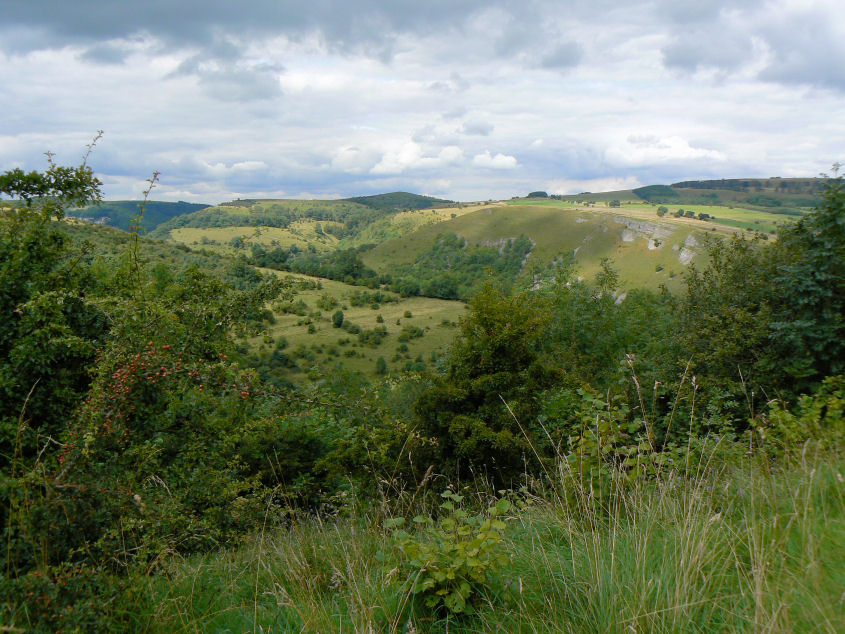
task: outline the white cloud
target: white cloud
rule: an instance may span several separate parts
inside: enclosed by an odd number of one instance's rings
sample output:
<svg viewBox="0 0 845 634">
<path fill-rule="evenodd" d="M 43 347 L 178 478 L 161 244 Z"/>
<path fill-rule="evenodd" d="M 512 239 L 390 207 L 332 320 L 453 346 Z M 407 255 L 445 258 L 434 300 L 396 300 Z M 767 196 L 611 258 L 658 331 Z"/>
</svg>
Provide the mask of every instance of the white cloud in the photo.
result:
<svg viewBox="0 0 845 634">
<path fill-rule="evenodd" d="M 472 161 L 474 165 L 484 168 L 502 170 L 508 170 L 516 168 L 518 164 L 516 157 L 499 153 L 492 155 L 488 149 L 484 153 L 475 155 Z"/>
<path fill-rule="evenodd" d="M 464 157 L 462 150 L 455 146 L 448 146 L 441 149 L 437 155 L 424 156 L 422 148 L 419 144 L 411 140 L 397 145 L 385 152 L 379 162 L 369 171 L 373 174 L 399 174 L 408 170 L 425 169 L 433 169 L 455 164 L 462 161 Z"/>
<path fill-rule="evenodd" d="M 625 177 L 613 178 L 601 178 L 581 180 L 557 179 L 552 181 L 547 185 L 546 190 L 551 194 L 574 194 L 584 192 L 596 192 L 615 191 L 633 189 L 642 185 L 636 177 L 630 176 Z"/>
<path fill-rule="evenodd" d="M 727 158 L 721 151 L 703 148 L 694 147 L 685 139 L 679 136 L 659 137 L 647 135 L 630 135 L 624 143 L 613 146 L 607 149 L 605 156 L 609 163 L 619 166 L 639 166 L 672 162 L 681 163 L 694 160 L 717 161 L 723 161 Z"/>
</svg>

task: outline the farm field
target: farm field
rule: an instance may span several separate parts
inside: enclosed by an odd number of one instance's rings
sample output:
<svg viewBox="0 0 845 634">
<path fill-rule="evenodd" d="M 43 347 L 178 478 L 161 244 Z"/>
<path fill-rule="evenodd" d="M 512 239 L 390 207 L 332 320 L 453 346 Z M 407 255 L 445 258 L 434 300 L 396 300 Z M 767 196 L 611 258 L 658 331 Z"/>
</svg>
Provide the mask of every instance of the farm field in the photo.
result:
<svg viewBox="0 0 845 634">
<path fill-rule="evenodd" d="M 757 209 L 716 205 L 707 205 L 665 204 L 669 212 L 660 220 L 663 221 L 709 228 L 708 225 L 717 225 L 717 231 L 732 233 L 737 228 L 765 232 L 775 230 L 777 226 L 796 218 L 783 214 L 777 214 Z M 508 201 L 508 205 L 577 209 L 604 210 L 610 213 L 632 215 L 636 217 L 651 220 L 657 219 L 656 210 L 660 205 L 647 202 L 618 198 L 623 206 L 616 208 L 609 207 L 606 200 L 596 201 L 588 207 L 578 201 L 566 200 L 562 201 L 545 199 Z M 710 214 L 713 218 L 708 221 L 686 218 L 674 218 L 671 214 L 679 209 L 690 210 L 697 214 L 702 213 Z"/>
<path fill-rule="evenodd" d="M 278 304 L 273 306 L 276 323 L 268 328 L 267 336 L 249 338 L 249 346 L 259 353 L 270 353 L 282 337 L 288 343 L 283 352 L 296 358 L 300 370 L 289 371 L 287 378 L 296 383 L 306 380 L 308 372 L 316 366 L 326 373 L 339 364 L 368 378 L 376 377 L 376 364 L 379 357 L 384 357 L 388 373 L 400 371 L 421 357 L 426 366 L 432 366 L 452 341 L 457 331 L 456 324 L 466 310 L 463 302 L 421 297 L 402 298 L 392 292 L 380 291 L 383 295 L 392 299 L 374 308 L 369 304 L 354 307 L 349 298 L 355 294 L 374 293 L 369 289 L 320 278 L 262 269 L 263 272 L 318 284 L 318 288 L 299 290 L 289 304 L 301 306 L 303 314 L 285 313 Z M 355 324 L 364 332 L 382 326 L 387 330 L 387 337 L 377 346 L 360 343 L 358 335 L 333 326 L 332 314 L 342 309 L 345 322 Z M 400 335 L 405 327 L 419 328 L 423 334 L 400 342 Z M 326 298 L 330 298 L 338 304 L 329 308 Z M 384 322 L 377 321 L 380 315 Z"/>
</svg>

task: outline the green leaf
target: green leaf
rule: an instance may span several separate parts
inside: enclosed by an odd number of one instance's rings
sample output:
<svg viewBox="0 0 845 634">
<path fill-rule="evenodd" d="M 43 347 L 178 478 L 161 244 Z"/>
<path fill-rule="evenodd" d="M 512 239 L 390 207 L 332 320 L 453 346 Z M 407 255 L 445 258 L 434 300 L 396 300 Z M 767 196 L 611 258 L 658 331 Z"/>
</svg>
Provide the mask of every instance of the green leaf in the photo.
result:
<svg viewBox="0 0 845 634">
<path fill-rule="evenodd" d="M 510 510 L 511 506 L 511 502 L 505 498 L 501 498 L 496 505 L 497 510 L 501 513 L 506 513 Z"/>
</svg>

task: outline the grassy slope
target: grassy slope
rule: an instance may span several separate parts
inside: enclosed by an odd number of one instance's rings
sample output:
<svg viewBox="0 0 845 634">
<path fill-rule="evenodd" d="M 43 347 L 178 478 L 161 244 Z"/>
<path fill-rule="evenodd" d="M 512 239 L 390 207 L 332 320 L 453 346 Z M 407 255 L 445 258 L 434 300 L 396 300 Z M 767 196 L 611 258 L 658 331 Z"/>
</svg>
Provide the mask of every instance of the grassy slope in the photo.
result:
<svg viewBox="0 0 845 634">
<path fill-rule="evenodd" d="M 574 254 L 580 274 L 589 277 L 597 271 L 601 257 L 611 257 L 627 287 L 640 286 L 655 288 L 662 283 L 672 284 L 684 267 L 679 258 L 682 249 L 690 234 L 700 244 L 702 230 L 712 228 L 697 221 L 659 221 L 655 214 L 633 213 L 597 208 L 581 209 L 556 201 L 519 201 L 505 205 L 489 206 L 439 224 L 422 227 L 413 234 L 390 240 L 363 255 L 366 264 L 378 270 L 388 270 L 397 263 L 411 263 L 428 248 L 439 234 L 453 232 L 465 237 L 470 245 L 488 243 L 525 234 L 536 243 L 530 259 L 544 265 L 560 255 Z M 655 230 L 662 236 L 659 247 L 650 249 L 648 235 Z M 630 229 L 642 219 L 649 223 L 641 225 L 643 231 Z"/>
<path fill-rule="evenodd" d="M 218 252 L 234 255 L 243 252 L 229 244 L 234 237 L 241 237 L 247 250 L 251 244 L 260 244 L 268 248 L 275 246 L 289 247 L 294 244 L 304 250 L 312 243 L 318 251 L 333 250 L 339 242 L 335 237 L 326 233 L 318 235 L 316 228 L 318 224 L 322 227 L 332 223 L 309 220 L 298 220 L 286 228 L 265 226 L 261 227 L 236 225 L 225 227 L 198 228 L 194 227 L 177 228 L 170 230 L 169 240 L 196 248 L 205 248 Z"/>
<path fill-rule="evenodd" d="M 811 451 L 790 465 L 756 464 L 745 457 L 688 479 L 674 478 L 662 486 L 647 484 L 620 493 L 606 513 L 597 514 L 550 497 L 537 499 L 525 510 L 512 512 L 504 546 L 511 561 L 490 580 L 487 598 L 473 617 L 454 620 L 437 619 L 407 596 L 412 572 L 405 568 L 388 532 L 381 527 L 385 516 L 353 514 L 349 518 L 316 519 L 262 534 L 243 548 L 174 564 L 153 582 L 159 600 L 154 622 L 158 631 L 219 631 L 496 632 L 845 632 L 845 489 L 841 454 L 811 457 Z"/>
<path fill-rule="evenodd" d="M 409 234 L 423 227 L 438 224 L 483 208 L 485 205 L 462 205 L 458 207 L 444 207 L 421 210 L 404 211 L 383 218 L 365 227 L 359 234 L 342 240 L 339 246 L 343 247 L 367 244 L 379 244 L 387 240 Z"/>
<path fill-rule="evenodd" d="M 375 376 L 376 361 L 380 355 L 386 359 L 390 373 L 399 371 L 407 361 L 416 359 L 420 354 L 430 366 L 432 351 L 443 352 L 454 337 L 456 329 L 453 325 L 466 311 L 462 302 L 420 297 L 400 298 L 399 303 L 383 303 L 377 311 L 367 306 L 350 306 L 348 297 L 355 292 L 370 292 L 365 288 L 347 285 L 341 282 L 279 272 L 266 269 L 265 273 L 272 273 L 285 277 L 320 280 L 322 290 L 302 290 L 295 296 L 294 301 L 304 300 L 310 312 L 320 310 L 317 303 L 322 295 L 326 294 L 337 299 L 340 305 L 330 310 L 322 310 L 322 318 L 311 318 L 317 331 L 309 335 L 307 317 L 276 312 L 277 323 L 269 328 L 270 337 L 285 337 L 289 344 L 285 352 L 289 354 L 300 345 L 308 349 L 316 356 L 313 363 L 303 359 L 298 364 L 307 370 L 314 364 L 328 372 L 338 361 L 348 368 L 370 378 Z M 346 320 L 366 329 L 373 329 L 379 325 L 385 326 L 389 334 L 381 344 L 375 347 L 359 344 L 358 337 L 332 325 L 331 316 L 338 308 L 342 308 Z M 398 336 L 404 326 L 415 326 L 425 331 L 424 336 L 407 341 L 408 351 L 401 354 L 401 359 L 393 360 L 399 345 Z M 273 347 L 264 343 L 262 337 L 250 340 L 251 346 L 260 351 L 263 345 L 268 351 Z M 305 380 L 305 373 L 290 373 L 289 378 L 295 381 Z M 379 314 L 383 316 L 383 325 L 376 322 Z M 346 345 L 338 344 L 343 339 L 351 340 Z M 404 317 L 406 310 L 412 313 L 411 318 Z M 356 356 L 345 356 L 353 350 Z M 329 353 L 333 347 L 338 355 Z"/>
</svg>

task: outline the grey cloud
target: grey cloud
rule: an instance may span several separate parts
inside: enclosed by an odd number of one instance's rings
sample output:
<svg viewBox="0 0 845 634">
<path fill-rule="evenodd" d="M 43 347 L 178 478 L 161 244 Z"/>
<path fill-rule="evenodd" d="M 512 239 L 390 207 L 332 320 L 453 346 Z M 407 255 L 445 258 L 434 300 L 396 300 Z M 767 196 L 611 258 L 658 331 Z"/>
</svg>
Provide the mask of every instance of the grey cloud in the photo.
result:
<svg viewBox="0 0 845 634">
<path fill-rule="evenodd" d="M 715 28 L 711 30 L 698 29 L 675 37 L 672 42 L 663 49 L 664 62 L 667 67 L 690 71 L 694 71 L 701 68 L 713 68 L 725 71 L 735 70 L 750 60 L 753 50 L 753 44 L 751 38 L 744 34 L 731 33 L 721 29 Z"/>
<path fill-rule="evenodd" d="M 462 117 L 466 114 L 467 110 L 464 106 L 459 106 L 445 112 L 441 115 L 444 120 L 452 120 L 457 119 Z"/>
<path fill-rule="evenodd" d="M 488 136 L 494 130 L 494 125 L 488 121 L 478 120 L 473 120 L 469 121 L 465 121 L 459 131 L 466 135 Z"/>
<path fill-rule="evenodd" d="M 560 44 L 551 52 L 543 57 L 540 64 L 543 68 L 550 69 L 565 69 L 575 66 L 581 61 L 584 52 L 582 47 L 578 42 L 573 41 Z"/>
<path fill-rule="evenodd" d="M 731 73 L 756 62 L 755 55 L 766 52 L 767 62 L 759 72 L 759 79 L 786 84 L 809 85 L 845 90 L 845 46 L 841 34 L 834 31 L 834 25 L 845 22 L 845 10 L 810 5 L 800 9 L 780 7 L 781 11 L 773 11 L 771 6 L 755 0 L 740 3 L 704 5 L 670 2 L 676 10 L 668 12 L 677 23 L 688 22 L 687 28 L 676 27 L 672 41 L 662 50 L 666 67 L 693 72 L 699 69 L 714 69 L 723 73 Z"/>
<path fill-rule="evenodd" d="M 80 56 L 84 60 L 96 63 L 107 64 L 121 64 L 125 61 L 129 54 L 129 50 L 124 46 L 109 42 L 104 42 L 93 45 L 83 52 Z"/>
<path fill-rule="evenodd" d="M 360 0 L 355 2 L 282 0 L 252 0 L 244 4 L 223 0 L 148 0 L 140 9 L 137 4 L 120 0 L 78 0 L 74 2 L 55 2 L 51 0 L 21 0 L 4 7 L 0 46 L 8 51 L 11 41 L 18 51 L 60 47 L 70 44 L 92 47 L 96 42 L 118 40 L 141 34 L 153 35 L 168 50 L 200 48 L 207 55 L 235 59 L 245 43 L 270 37 L 283 36 L 295 41 L 315 36 L 325 49 L 333 52 L 360 54 L 385 61 L 392 60 L 402 35 L 450 37 L 466 55 L 537 58 L 533 52 L 538 44 L 538 32 L 544 34 L 540 41 L 556 34 L 546 26 L 545 16 L 557 14 L 559 4 L 550 0 L 428 0 L 412 3 L 401 0 Z M 491 17 L 490 32 L 466 42 L 462 40 L 484 16 Z M 599 8 L 583 0 L 571 2 L 573 13 L 600 11 L 602 6 L 614 4 L 609 0 L 598 0 Z M 21 28 L 39 30 L 44 37 L 20 39 L 16 43 L 8 37 Z M 235 34 L 239 41 L 228 40 L 221 34 Z M 220 51 L 221 46 L 232 50 Z"/>
<path fill-rule="evenodd" d="M 772 61 L 762 72 L 760 76 L 766 80 L 792 84 L 809 84 L 841 90 L 845 90 L 845 41 L 833 30 L 829 16 L 808 11 L 791 17 L 792 19 L 766 26 L 762 30 L 762 36 L 772 52 Z"/>
<path fill-rule="evenodd" d="M 51 0 L 28 0 L 8 2 L 3 11 L 6 27 L 23 26 L 44 29 L 51 37 L 30 46 L 37 48 L 96 40 L 122 38 L 140 32 L 153 33 L 168 40 L 173 45 L 206 45 L 217 29 L 247 35 L 258 34 L 295 36 L 314 31 L 322 32 L 328 44 L 342 48 L 354 48 L 362 43 L 370 45 L 389 41 L 395 32 L 430 33 L 450 24 L 460 24 L 476 11 L 490 5 L 482 0 L 473 0 L 457 3 L 446 0 L 436 0 L 422 3 L 370 0 L 352 3 L 323 0 L 306 3 L 295 0 L 256 0 L 243 4 L 222 0 L 150 0 L 141 7 L 135 3 L 112 0 L 82 0 L 56 3 Z"/>
<path fill-rule="evenodd" d="M 672 22 L 679 25 L 700 24 L 718 21 L 725 11 L 751 10 L 765 5 L 767 0 L 660 0 L 656 8 L 656 15 L 666 17 Z"/>
<path fill-rule="evenodd" d="M 414 142 L 421 143 L 432 141 L 436 138 L 436 131 L 434 126 L 430 124 L 424 126 L 418 130 L 412 135 L 412 139 Z"/>
<path fill-rule="evenodd" d="M 270 99 L 281 95 L 282 93 L 277 76 L 274 72 L 258 69 L 251 69 L 247 70 L 234 67 L 230 67 L 200 74 L 200 84 L 211 96 L 224 101 L 246 101 Z"/>
<path fill-rule="evenodd" d="M 467 90 L 470 86 L 470 83 L 459 74 L 453 72 L 448 80 L 438 80 L 429 83 L 427 87 L 429 90 L 437 92 L 459 92 Z"/>
</svg>

